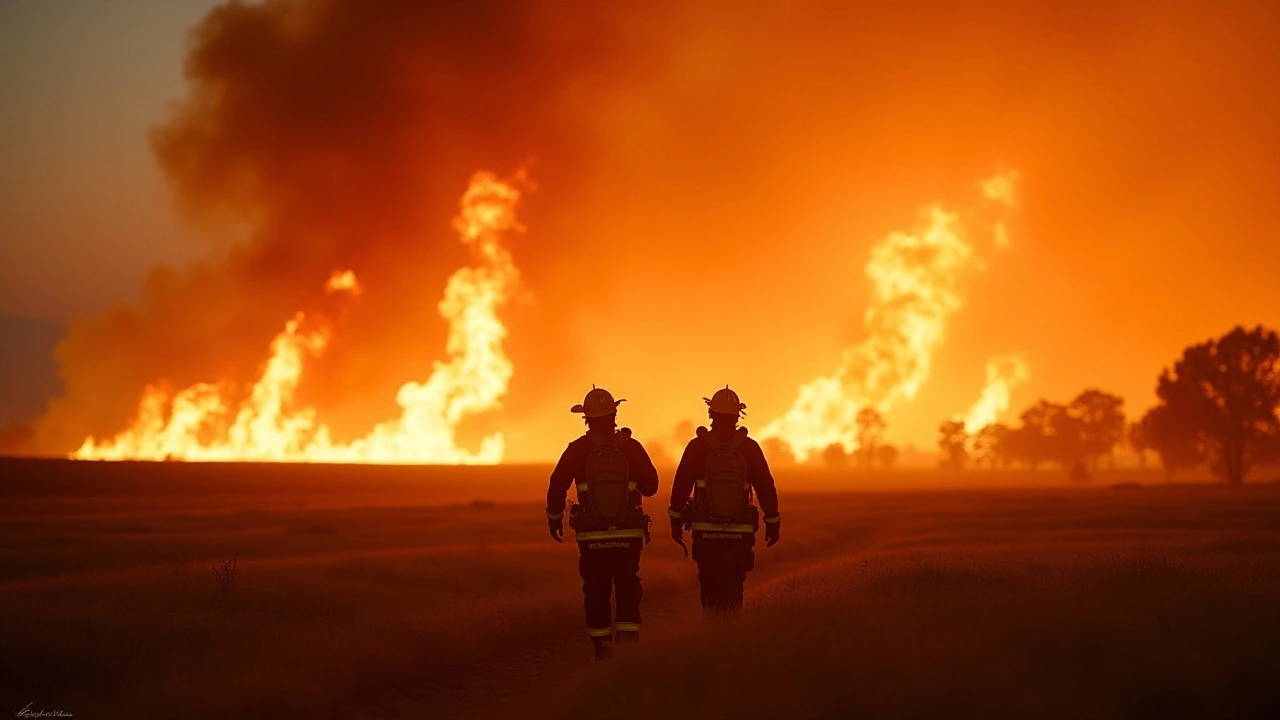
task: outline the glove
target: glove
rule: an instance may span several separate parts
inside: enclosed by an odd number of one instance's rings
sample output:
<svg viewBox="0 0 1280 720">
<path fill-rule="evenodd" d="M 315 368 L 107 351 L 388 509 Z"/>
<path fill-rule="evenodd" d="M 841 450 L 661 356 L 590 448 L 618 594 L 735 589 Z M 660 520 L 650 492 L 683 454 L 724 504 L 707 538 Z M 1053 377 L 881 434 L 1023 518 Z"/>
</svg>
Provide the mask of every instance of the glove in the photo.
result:
<svg viewBox="0 0 1280 720">
<path fill-rule="evenodd" d="M 557 542 L 562 542 L 562 538 L 564 532 L 562 519 L 558 518 L 552 519 L 548 518 L 549 531 L 552 538 Z"/>
<path fill-rule="evenodd" d="M 671 517 L 671 534 L 672 538 L 684 551 L 685 556 L 688 557 L 688 550 L 683 538 L 683 519 Z"/>
<path fill-rule="evenodd" d="M 766 547 L 772 547 L 780 540 L 780 518 L 776 521 L 766 523 L 765 531 Z"/>
</svg>

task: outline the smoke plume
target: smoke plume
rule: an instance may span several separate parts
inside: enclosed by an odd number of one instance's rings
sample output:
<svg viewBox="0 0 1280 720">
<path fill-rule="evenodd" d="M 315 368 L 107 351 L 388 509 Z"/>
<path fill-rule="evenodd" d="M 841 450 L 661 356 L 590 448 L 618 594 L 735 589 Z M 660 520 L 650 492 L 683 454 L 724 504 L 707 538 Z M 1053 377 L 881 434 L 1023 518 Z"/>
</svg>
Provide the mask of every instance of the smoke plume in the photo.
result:
<svg viewBox="0 0 1280 720">
<path fill-rule="evenodd" d="M 448 332 L 435 309 L 449 273 L 468 259 L 449 227 L 459 190 L 480 166 L 509 170 L 531 159 L 568 194 L 581 167 L 580 148 L 569 140 L 584 130 L 570 106 L 627 48 L 592 5 L 314 1 L 289 1 L 248 5 L 234 2 L 214 9 L 192 33 L 186 67 L 190 93 L 152 133 L 152 146 L 184 212 L 213 238 L 207 259 L 188 269 L 157 269 L 149 280 L 143 304 L 76 321 L 58 352 L 67 389 L 38 425 L 40 443 L 45 452 L 75 449 L 86 436 L 111 436 L 136 416 L 137 399 L 152 383 L 185 388 L 215 377 L 249 386 L 282 319 L 321 304 L 323 282 L 334 268 L 351 268 L 365 290 L 347 323 L 297 389 L 297 401 L 332 419 L 335 435 L 348 437 L 398 413 L 396 389 L 438 355 Z M 536 278 L 577 240 L 548 234 L 526 256 L 525 271 Z M 552 312 L 559 299 L 551 295 L 529 312 Z M 536 385 L 525 396 L 537 400 Z"/>
</svg>

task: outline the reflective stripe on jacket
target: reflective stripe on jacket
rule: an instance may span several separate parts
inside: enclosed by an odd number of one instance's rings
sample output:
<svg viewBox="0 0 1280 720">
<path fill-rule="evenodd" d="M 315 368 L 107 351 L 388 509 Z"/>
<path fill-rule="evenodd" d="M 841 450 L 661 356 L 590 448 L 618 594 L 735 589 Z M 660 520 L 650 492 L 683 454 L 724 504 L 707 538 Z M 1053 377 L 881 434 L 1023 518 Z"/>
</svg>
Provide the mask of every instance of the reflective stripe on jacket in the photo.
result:
<svg viewBox="0 0 1280 720">
<path fill-rule="evenodd" d="M 706 522 L 693 522 L 690 526 L 692 531 L 735 533 L 743 533 L 754 534 L 757 529 L 752 526 L 747 524 L 721 524 Z"/>
<path fill-rule="evenodd" d="M 738 451 L 743 455 L 747 481 L 753 489 L 766 522 L 778 522 L 778 497 L 774 481 L 763 453 L 758 443 L 748 435 L 738 447 Z M 673 518 L 678 516 L 685 507 L 697 482 L 703 478 L 707 458 L 711 451 L 711 446 L 699 438 L 695 438 L 687 444 L 679 464 L 673 481 L 669 511 Z M 713 428 L 710 432 L 723 432 L 718 428 Z"/>
<path fill-rule="evenodd" d="M 563 513 L 569 488 L 586 481 L 586 460 L 589 453 L 594 451 L 595 446 L 591 439 L 584 435 L 571 442 L 566 448 L 551 475 L 548 487 L 546 513 L 551 516 Z M 645 497 L 652 497 L 658 491 L 658 474 L 643 446 L 632 437 L 621 445 L 627 461 L 630 481 L 635 484 L 635 490 Z"/>
<path fill-rule="evenodd" d="M 643 538 L 645 532 L 641 529 L 631 528 L 618 528 L 620 529 L 576 532 L 576 540 L 579 542 L 584 542 L 597 540 L 631 538 Z"/>
</svg>

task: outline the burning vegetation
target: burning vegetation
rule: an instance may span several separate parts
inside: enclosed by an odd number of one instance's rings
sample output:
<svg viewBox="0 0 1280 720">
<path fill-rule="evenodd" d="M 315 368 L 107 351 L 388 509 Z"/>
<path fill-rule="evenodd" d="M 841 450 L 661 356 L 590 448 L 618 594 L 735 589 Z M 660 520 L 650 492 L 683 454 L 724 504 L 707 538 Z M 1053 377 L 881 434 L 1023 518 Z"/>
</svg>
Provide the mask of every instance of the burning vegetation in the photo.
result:
<svg viewBox="0 0 1280 720">
<path fill-rule="evenodd" d="M 932 204 L 921 211 L 919 225 L 911 232 L 893 232 L 873 247 L 864 271 L 872 284 L 871 298 L 864 317 L 867 339 L 845 351 L 836 373 L 818 378 L 801 387 L 791 408 L 764 428 L 763 437 L 780 439 L 799 462 L 836 445 L 849 455 L 861 448 L 859 415 L 870 409 L 880 414 L 897 404 L 912 401 L 931 374 L 933 357 L 945 342 L 948 320 L 964 306 L 964 288 L 970 273 L 981 266 L 962 215 Z M 988 365 L 987 386 L 970 414 L 978 421 L 992 419 L 1007 407 L 1010 388 L 1028 377 L 1025 362 L 1016 357 L 994 360 Z M 1008 171 L 980 183 L 985 198 L 1002 209 L 1013 209 L 1016 172 Z M 991 229 L 996 245 L 1009 245 L 1004 223 L 997 219 Z"/>
<path fill-rule="evenodd" d="M 450 323 L 445 362 L 437 362 L 427 381 L 404 383 L 397 395 L 401 417 L 380 424 L 365 436 L 345 445 L 333 442 L 328 426 L 317 420 L 316 409 L 296 406 L 296 392 L 308 358 L 323 353 L 333 332 L 328 318 L 299 311 L 270 344 L 271 353 L 260 375 L 237 405 L 231 400 L 236 390 L 213 382 L 198 383 L 172 394 L 159 385 L 146 388 L 136 418 L 130 427 L 109 440 L 86 439 L 72 457 L 83 459 L 331 461 L 352 462 L 496 463 L 503 457 L 503 434 L 487 435 L 475 452 L 457 446 L 456 429 L 465 417 L 499 408 L 514 369 L 502 346 L 507 332 L 497 313 L 519 282 L 519 272 L 502 240 L 506 234 L 522 231 L 514 213 L 521 194 L 516 181 L 504 181 L 487 172 L 476 173 L 462 198 L 454 227 L 472 252 L 477 264 L 458 269 L 449 280 L 438 311 Z M 325 283 L 325 292 L 355 298 L 361 290 L 353 271 L 335 271 Z"/>
</svg>

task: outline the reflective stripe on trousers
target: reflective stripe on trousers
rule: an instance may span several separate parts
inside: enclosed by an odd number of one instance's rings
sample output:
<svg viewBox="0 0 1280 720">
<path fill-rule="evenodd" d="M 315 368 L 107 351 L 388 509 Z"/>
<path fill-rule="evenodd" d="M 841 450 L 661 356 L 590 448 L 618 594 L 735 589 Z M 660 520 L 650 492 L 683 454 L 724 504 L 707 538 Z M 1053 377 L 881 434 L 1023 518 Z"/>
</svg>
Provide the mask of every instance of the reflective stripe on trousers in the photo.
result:
<svg viewBox="0 0 1280 720">
<path fill-rule="evenodd" d="M 619 632 L 638 632 L 640 629 L 640 623 L 636 622 L 617 622 L 615 626 Z"/>
</svg>

